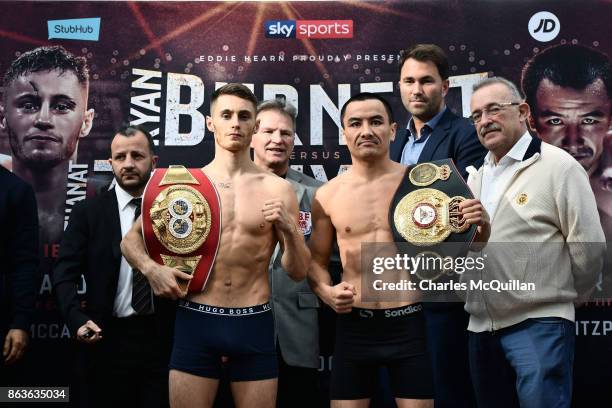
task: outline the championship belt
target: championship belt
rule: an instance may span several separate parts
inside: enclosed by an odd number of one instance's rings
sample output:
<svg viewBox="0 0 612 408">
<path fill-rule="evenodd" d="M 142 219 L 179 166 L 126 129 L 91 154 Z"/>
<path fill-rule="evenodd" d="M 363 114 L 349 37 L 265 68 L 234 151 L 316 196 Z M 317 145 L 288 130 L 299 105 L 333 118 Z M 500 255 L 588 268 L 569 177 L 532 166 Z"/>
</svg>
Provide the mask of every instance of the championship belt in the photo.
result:
<svg viewBox="0 0 612 408">
<path fill-rule="evenodd" d="M 179 288 L 190 293 L 203 291 L 213 266 L 219 245 L 221 229 L 221 210 L 219 197 L 214 185 L 200 169 L 188 169 L 179 165 L 173 165 L 166 169 L 156 169 L 144 190 L 142 208 L 142 226 L 145 245 L 151 258 L 159 263 L 193 275 L 190 282 L 178 280 Z"/>
<path fill-rule="evenodd" d="M 472 193 L 451 159 L 445 159 L 432 162 L 422 163 L 407 168 L 405 175 L 396 192 L 391 203 L 389 214 L 389 220 L 395 242 L 408 243 L 400 246 L 408 248 L 411 253 L 428 256 L 457 256 L 465 254 L 474 238 L 477 226 L 468 224 L 462 221 L 459 205 L 464 200 L 474 198 Z M 444 243 L 455 243 L 452 245 L 444 245 Z"/>
</svg>

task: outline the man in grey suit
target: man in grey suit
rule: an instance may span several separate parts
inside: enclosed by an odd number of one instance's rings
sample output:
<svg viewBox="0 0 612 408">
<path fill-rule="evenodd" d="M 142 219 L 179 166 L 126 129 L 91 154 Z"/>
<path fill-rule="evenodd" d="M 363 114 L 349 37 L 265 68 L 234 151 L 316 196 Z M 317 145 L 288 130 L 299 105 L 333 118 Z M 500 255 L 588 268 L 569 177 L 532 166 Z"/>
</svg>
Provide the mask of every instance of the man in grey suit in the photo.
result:
<svg viewBox="0 0 612 408">
<path fill-rule="evenodd" d="M 271 300 L 274 317 L 276 341 L 279 359 L 279 373 L 277 407 L 309 407 L 316 406 L 318 399 L 319 336 L 318 317 L 319 300 L 312 292 L 306 279 L 298 282 L 293 281 L 282 269 L 280 248 L 278 244 L 270 262 L 270 272 Z M 288 180 L 292 185 L 296 193 L 299 205 L 299 225 L 305 239 L 309 238 L 312 228 L 310 207 L 315 191 L 322 183 L 289 167 L 289 159 L 294 147 L 296 109 L 291 105 L 278 100 L 267 100 L 258 105 L 256 120 L 256 132 L 253 136 L 251 146 L 254 151 L 254 161 L 256 165 Z"/>
</svg>

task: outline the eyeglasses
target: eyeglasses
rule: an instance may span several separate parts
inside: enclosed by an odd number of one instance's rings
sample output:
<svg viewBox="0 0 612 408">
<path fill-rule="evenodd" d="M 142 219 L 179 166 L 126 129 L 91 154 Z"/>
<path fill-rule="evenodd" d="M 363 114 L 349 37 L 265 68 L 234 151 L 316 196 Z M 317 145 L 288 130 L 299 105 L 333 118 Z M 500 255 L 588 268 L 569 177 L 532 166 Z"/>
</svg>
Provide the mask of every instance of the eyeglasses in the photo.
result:
<svg viewBox="0 0 612 408">
<path fill-rule="evenodd" d="M 476 111 L 472 113 L 468 118 L 475 124 L 479 123 L 484 113 L 491 117 L 494 117 L 500 114 L 500 113 L 505 107 L 512 106 L 520 105 L 520 102 L 510 102 L 506 103 L 493 103 L 484 108 L 480 111 Z"/>
</svg>

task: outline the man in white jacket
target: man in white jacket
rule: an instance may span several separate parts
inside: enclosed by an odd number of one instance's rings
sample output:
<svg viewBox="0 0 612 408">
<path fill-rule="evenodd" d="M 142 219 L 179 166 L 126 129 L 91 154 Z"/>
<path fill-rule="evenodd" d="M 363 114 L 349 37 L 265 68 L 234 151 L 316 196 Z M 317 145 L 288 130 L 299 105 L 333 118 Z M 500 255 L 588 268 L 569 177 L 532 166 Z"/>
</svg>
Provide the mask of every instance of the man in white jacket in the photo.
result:
<svg viewBox="0 0 612 408">
<path fill-rule="evenodd" d="M 491 217 L 491 232 L 487 249 L 487 266 L 477 274 L 464 276 L 464 280 L 469 281 L 466 308 L 470 315 L 470 333 L 469 348 L 471 372 L 479 407 L 569 407 L 571 403 L 572 375 L 575 335 L 574 322 L 574 302 L 593 287 L 602 264 L 605 241 L 588 176 L 580 164 L 567 153 L 530 135 L 526 123 L 530 110 L 515 85 L 502 78 L 488 78 L 475 85 L 471 101 L 471 118 L 476 126 L 478 137 L 488 152 L 483 165 L 478 171 L 471 169 L 468 184 Z M 487 290 L 477 284 L 481 282 L 508 284 L 499 290 Z"/>
</svg>

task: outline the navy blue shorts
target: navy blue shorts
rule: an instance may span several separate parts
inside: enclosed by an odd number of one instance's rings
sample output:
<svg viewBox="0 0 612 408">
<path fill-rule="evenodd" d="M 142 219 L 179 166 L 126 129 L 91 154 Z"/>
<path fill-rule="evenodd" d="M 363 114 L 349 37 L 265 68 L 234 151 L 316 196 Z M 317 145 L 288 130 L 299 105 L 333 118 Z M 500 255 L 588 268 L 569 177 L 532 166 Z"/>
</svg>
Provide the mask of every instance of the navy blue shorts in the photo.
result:
<svg viewBox="0 0 612 408">
<path fill-rule="evenodd" d="M 188 301 L 180 301 L 176 314 L 174 343 L 170 364 L 170 368 L 202 377 L 220 379 L 222 367 L 222 357 L 228 357 L 227 366 L 230 381 L 251 381 L 275 378 L 278 376 L 278 366 L 274 335 L 273 317 L 269 303 L 243 308 L 227 308 L 204 305 Z"/>
</svg>

